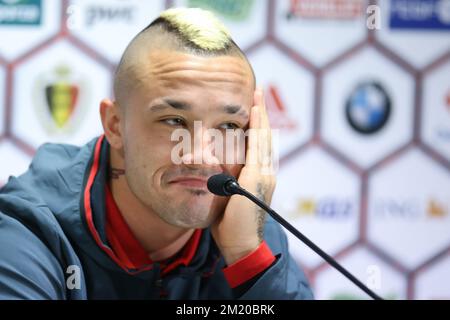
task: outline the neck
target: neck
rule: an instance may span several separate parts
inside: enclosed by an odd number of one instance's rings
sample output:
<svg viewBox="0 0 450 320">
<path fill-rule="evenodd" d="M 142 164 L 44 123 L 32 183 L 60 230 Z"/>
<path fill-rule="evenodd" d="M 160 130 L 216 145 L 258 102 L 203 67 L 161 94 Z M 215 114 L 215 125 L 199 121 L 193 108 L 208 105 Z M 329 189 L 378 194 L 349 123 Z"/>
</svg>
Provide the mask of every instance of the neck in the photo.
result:
<svg viewBox="0 0 450 320">
<path fill-rule="evenodd" d="M 113 197 L 125 221 L 136 238 L 148 253 L 153 261 L 164 260 L 174 255 L 185 245 L 192 235 L 194 231 L 193 229 L 186 229 L 173 226 L 168 224 L 164 221 L 152 210 L 144 205 L 131 191 L 125 178 L 124 165 L 120 156 L 111 149 L 110 154 L 110 163 L 112 172 L 110 182 L 110 186 Z"/>
</svg>

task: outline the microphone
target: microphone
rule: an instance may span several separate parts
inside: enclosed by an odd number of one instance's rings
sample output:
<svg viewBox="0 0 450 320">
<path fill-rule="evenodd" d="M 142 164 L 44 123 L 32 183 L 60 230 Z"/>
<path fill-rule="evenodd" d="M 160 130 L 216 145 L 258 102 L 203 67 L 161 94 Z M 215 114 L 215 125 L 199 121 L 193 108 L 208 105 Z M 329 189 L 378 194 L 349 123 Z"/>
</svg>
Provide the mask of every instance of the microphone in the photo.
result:
<svg viewBox="0 0 450 320">
<path fill-rule="evenodd" d="M 241 194 L 241 190 L 243 190 L 239 185 L 234 177 L 224 174 L 218 174 L 209 178 L 207 182 L 207 186 L 209 191 L 214 194 L 220 196 L 231 196 L 235 194 Z"/>
<path fill-rule="evenodd" d="M 255 196 L 240 186 L 234 177 L 224 174 L 219 174 L 209 178 L 207 184 L 208 190 L 212 193 L 218 196 L 224 196 L 241 195 L 249 199 L 263 209 L 274 218 L 274 219 L 315 252 L 331 265 L 368 295 L 375 300 L 384 300 L 371 290 L 330 256 L 294 227 L 266 204 Z"/>
</svg>

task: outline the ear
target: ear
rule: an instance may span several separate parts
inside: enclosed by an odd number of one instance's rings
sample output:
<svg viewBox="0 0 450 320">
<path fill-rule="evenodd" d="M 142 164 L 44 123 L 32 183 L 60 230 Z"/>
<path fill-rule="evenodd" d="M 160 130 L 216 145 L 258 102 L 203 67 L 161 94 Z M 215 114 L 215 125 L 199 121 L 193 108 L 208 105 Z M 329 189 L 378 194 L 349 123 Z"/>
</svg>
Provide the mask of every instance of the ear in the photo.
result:
<svg viewBox="0 0 450 320">
<path fill-rule="evenodd" d="M 120 151 L 123 147 L 123 143 L 121 127 L 122 113 L 117 104 L 108 99 L 103 99 L 100 104 L 100 114 L 105 136 L 112 148 Z"/>
</svg>

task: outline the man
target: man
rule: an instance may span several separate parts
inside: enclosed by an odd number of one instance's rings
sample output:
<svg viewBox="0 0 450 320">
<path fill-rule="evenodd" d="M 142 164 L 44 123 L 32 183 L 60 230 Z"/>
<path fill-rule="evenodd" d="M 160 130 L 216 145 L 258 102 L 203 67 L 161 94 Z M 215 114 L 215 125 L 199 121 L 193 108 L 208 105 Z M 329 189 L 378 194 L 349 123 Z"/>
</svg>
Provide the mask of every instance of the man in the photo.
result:
<svg viewBox="0 0 450 320">
<path fill-rule="evenodd" d="M 242 197 L 220 198 L 208 192 L 206 182 L 212 175 L 224 172 L 237 177 L 243 187 L 269 203 L 275 186 L 271 163 L 259 161 L 264 157 L 270 159 L 271 149 L 270 137 L 261 140 L 258 135 L 250 135 L 246 144 L 245 163 L 224 163 L 210 146 L 213 138 L 208 129 L 224 132 L 228 130 L 269 130 L 269 125 L 261 90 L 256 90 L 252 68 L 225 28 L 211 13 L 198 9 L 172 9 L 162 13 L 160 17 L 134 38 L 125 51 L 117 70 L 114 83 L 115 101 L 104 99 L 99 106 L 104 134 L 83 147 L 46 144 L 39 149 L 28 171 L 18 178 L 11 178 L 0 194 L 0 298 L 13 299 L 305 299 L 313 297 L 306 278 L 289 255 L 286 238 L 280 227 L 249 201 Z M 194 151 L 179 149 L 172 138 L 176 129 L 201 136 L 200 143 L 194 143 Z M 194 152 L 199 145 L 202 152 Z M 175 163 L 178 156 L 182 163 Z"/>
</svg>

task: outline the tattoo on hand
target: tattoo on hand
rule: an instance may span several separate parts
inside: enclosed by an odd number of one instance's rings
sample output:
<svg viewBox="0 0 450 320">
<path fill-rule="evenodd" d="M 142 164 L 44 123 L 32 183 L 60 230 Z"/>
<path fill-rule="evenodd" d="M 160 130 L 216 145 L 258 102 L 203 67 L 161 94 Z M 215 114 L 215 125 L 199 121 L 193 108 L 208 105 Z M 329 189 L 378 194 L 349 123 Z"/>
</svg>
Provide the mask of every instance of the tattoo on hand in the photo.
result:
<svg viewBox="0 0 450 320">
<path fill-rule="evenodd" d="M 122 169 L 112 168 L 110 170 L 110 175 L 111 179 L 119 179 L 121 175 L 122 176 L 125 175 L 125 170 Z"/>
<path fill-rule="evenodd" d="M 257 223 L 257 234 L 260 242 L 264 241 L 263 240 L 264 234 L 264 227 L 266 218 L 266 214 L 267 214 L 262 208 L 258 207 L 257 210 L 257 217 L 256 215 Z M 257 187 L 257 196 L 261 201 L 266 202 L 265 191 L 266 191 L 262 184 L 258 182 Z"/>
</svg>

